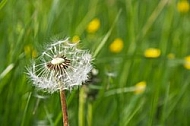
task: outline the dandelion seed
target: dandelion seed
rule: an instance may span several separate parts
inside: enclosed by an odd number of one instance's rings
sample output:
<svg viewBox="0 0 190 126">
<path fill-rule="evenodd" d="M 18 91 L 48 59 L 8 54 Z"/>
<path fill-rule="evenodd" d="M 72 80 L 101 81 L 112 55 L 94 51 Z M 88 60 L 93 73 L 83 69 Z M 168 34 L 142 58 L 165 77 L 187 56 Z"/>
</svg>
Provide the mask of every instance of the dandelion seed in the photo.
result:
<svg viewBox="0 0 190 126">
<path fill-rule="evenodd" d="M 88 51 L 82 50 L 77 48 L 77 43 L 73 44 L 74 43 L 70 43 L 68 39 L 59 41 L 53 43 L 47 47 L 47 49 L 43 52 L 41 56 L 37 58 L 30 68 L 28 68 L 28 73 L 35 86 L 39 89 L 52 93 L 56 91 L 68 89 L 70 89 L 74 86 L 76 86 L 80 85 L 88 79 L 88 73 L 91 71 L 92 67 L 91 63 L 92 59 L 91 55 Z"/>
<path fill-rule="evenodd" d="M 145 57 L 150 58 L 155 58 L 159 57 L 161 53 L 160 49 L 152 48 L 148 48 L 150 49 L 145 50 L 144 55 Z"/>
<path fill-rule="evenodd" d="M 110 51 L 116 53 L 118 53 L 122 51 L 123 47 L 123 40 L 119 38 L 116 38 L 111 44 L 109 47 Z"/>
<path fill-rule="evenodd" d="M 87 28 L 87 32 L 90 33 L 94 33 L 99 29 L 100 25 L 100 20 L 97 18 L 93 19 L 88 25 Z"/>
</svg>

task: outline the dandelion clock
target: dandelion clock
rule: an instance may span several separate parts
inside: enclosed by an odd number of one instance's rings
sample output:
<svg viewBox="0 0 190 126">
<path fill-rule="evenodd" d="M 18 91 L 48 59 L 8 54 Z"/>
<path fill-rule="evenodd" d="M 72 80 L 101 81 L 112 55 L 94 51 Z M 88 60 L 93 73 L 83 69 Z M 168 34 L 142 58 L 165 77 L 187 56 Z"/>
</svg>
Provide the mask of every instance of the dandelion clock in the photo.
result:
<svg viewBox="0 0 190 126">
<path fill-rule="evenodd" d="M 91 63 L 92 59 L 91 55 L 88 51 L 79 49 L 77 47 L 77 43 L 70 43 L 68 39 L 66 39 L 64 40 L 57 41 L 47 46 L 40 56 L 32 63 L 31 67 L 27 68 L 28 72 L 28 74 L 33 83 L 37 88 L 37 89 L 47 91 L 45 92 L 53 93 L 57 91 L 61 91 L 60 92 L 63 114 L 65 118 L 63 120 L 65 126 L 68 125 L 68 120 L 65 114 L 67 114 L 66 111 L 66 102 L 65 97 L 64 90 L 71 90 L 74 86 L 78 86 L 80 85 L 88 79 L 88 73 L 91 71 L 92 67 Z"/>
</svg>

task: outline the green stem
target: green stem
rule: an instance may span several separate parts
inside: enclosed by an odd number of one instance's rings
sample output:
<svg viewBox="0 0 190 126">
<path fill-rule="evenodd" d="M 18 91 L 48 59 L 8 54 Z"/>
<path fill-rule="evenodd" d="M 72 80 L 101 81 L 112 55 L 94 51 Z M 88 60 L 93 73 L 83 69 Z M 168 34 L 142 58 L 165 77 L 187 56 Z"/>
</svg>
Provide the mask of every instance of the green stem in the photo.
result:
<svg viewBox="0 0 190 126">
<path fill-rule="evenodd" d="M 31 91 L 28 96 L 27 102 L 24 110 L 24 114 L 22 119 L 21 126 L 25 126 L 24 125 L 26 119 L 26 115 L 28 108 L 31 97 L 32 93 Z"/>
<path fill-rule="evenodd" d="M 84 110 L 85 98 L 84 100 L 85 94 L 85 89 L 83 88 L 85 88 L 83 85 L 82 87 L 79 94 L 79 106 L 78 119 L 78 125 L 80 126 L 84 126 Z"/>
<path fill-rule="evenodd" d="M 92 126 L 92 102 L 89 101 L 88 104 L 88 111 L 87 120 L 88 126 Z"/>
</svg>

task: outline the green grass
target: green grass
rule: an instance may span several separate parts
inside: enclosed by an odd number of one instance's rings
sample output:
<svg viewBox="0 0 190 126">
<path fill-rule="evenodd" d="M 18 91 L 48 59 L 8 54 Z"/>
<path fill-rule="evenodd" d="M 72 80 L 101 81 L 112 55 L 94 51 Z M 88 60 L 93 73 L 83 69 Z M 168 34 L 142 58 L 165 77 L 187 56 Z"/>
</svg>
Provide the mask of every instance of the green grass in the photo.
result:
<svg viewBox="0 0 190 126">
<path fill-rule="evenodd" d="M 80 1 L 74 0 L 44 0 L 21 1 L 19 0 L 2 0 L 0 4 L 0 94 L 0 125 L 5 126 L 22 126 L 43 125 L 58 126 L 62 125 L 62 119 L 59 93 L 49 94 L 43 92 L 37 91 L 28 78 L 26 74 L 26 66 L 30 66 L 32 58 L 31 53 L 35 50 L 39 54 L 43 51 L 41 47 L 54 39 L 62 39 L 66 37 L 72 38 L 75 35 L 79 35 L 81 40 L 80 45 L 84 48 L 90 50 L 95 57 L 93 62 L 95 68 L 99 70 L 99 74 L 94 78 L 98 80 L 93 82 L 93 84 L 86 85 L 67 92 L 66 91 L 70 126 L 153 126 L 151 125 L 160 126 L 186 126 L 190 125 L 189 117 L 190 115 L 190 91 L 190 71 L 183 67 L 184 57 L 190 55 L 190 12 L 183 14 L 177 11 L 177 0 L 145 0 L 141 1 L 135 0 L 90 0 L 84 0 Z M 120 37 L 124 42 L 124 47 L 122 51 L 117 54 L 110 52 L 109 46 L 114 39 Z M 87 24 L 94 18 L 99 18 L 101 23 L 99 30 L 95 33 L 91 34 L 86 31 Z M 142 55 L 148 47 L 154 47 L 161 50 L 161 56 L 154 59 L 146 58 Z M 129 89 L 141 81 L 147 81 L 146 91 L 138 95 Z M 117 93 L 105 94 L 121 88 L 130 90 Z M 167 58 L 170 53 L 176 56 L 172 59 Z M 107 73 L 112 73 L 116 76 L 111 76 Z M 30 49 L 26 52 L 27 45 Z"/>
</svg>

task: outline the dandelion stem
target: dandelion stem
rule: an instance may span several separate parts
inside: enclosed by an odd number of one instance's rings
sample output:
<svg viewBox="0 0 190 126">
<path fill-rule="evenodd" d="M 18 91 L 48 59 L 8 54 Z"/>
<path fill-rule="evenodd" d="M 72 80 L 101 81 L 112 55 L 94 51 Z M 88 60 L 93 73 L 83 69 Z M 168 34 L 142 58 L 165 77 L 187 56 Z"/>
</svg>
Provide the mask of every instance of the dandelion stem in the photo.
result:
<svg viewBox="0 0 190 126">
<path fill-rule="evenodd" d="M 65 91 L 64 90 L 60 90 L 60 97 L 62 110 L 63 118 L 63 125 L 65 126 L 69 126 L 68 118 L 67 109 L 66 100 Z"/>
</svg>

